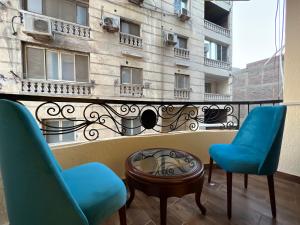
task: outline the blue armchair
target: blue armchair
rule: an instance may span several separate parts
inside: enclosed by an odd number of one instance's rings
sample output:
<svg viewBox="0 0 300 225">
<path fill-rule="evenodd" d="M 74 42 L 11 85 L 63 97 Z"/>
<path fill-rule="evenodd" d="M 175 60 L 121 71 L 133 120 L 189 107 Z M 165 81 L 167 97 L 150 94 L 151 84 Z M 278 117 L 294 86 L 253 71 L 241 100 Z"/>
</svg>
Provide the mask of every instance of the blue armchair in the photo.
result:
<svg viewBox="0 0 300 225">
<path fill-rule="evenodd" d="M 120 222 L 121 225 L 126 225 L 126 215 L 125 211 L 126 193 L 126 189 L 124 183 L 114 172 L 104 165 L 99 163 L 89 163 L 65 170 L 63 170 L 55 159 L 38 126 L 31 114 L 25 107 L 20 104 L 6 100 L 0 100 L 0 167 L 2 175 L 7 208 L 10 224 L 17 225 L 98 225 L 115 212 L 119 210 Z"/>
<path fill-rule="evenodd" d="M 213 160 L 219 166 L 226 171 L 227 179 L 227 213 L 229 220 L 231 217 L 232 189 L 232 173 L 240 173 L 245 174 L 244 186 L 247 188 L 248 178 L 248 174 L 261 175 L 266 175 L 268 179 L 269 192 L 272 212 L 273 217 L 276 217 L 276 207 L 273 175 L 276 171 L 278 166 L 280 152 L 285 120 L 286 106 L 264 106 L 254 108 L 247 117 L 239 131 L 231 144 L 214 144 L 209 148 L 210 160 L 208 180 L 210 184 L 212 172 Z"/>
</svg>

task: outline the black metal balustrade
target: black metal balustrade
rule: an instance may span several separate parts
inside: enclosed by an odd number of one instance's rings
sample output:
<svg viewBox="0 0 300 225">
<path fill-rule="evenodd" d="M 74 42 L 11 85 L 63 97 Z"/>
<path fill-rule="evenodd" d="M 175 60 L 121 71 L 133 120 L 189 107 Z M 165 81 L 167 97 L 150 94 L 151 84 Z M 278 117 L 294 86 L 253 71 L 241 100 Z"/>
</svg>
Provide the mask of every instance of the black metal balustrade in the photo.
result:
<svg viewBox="0 0 300 225">
<path fill-rule="evenodd" d="M 41 124 L 43 134 L 52 135 L 64 134 L 82 130 L 84 137 L 88 140 L 95 140 L 100 138 L 100 132 L 102 128 L 108 129 L 120 135 L 125 135 L 130 130 L 140 130 L 135 135 L 150 131 L 162 133 L 180 130 L 188 130 L 195 131 L 211 127 L 221 129 L 238 129 L 242 120 L 253 107 L 258 106 L 279 104 L 283 100 L 249 101 L 192 102 L 176 101 L 148 101 L 114 100 L 86 98 L 57 97 L 28 95 L 0 94 L 0 99 L 7 99 L 20 102 L 24 104 L 27 102 L 35 102 L 36 106 L 35 113 L 36 120 Z M 45 122 L 43 116 L 54 119 L 63 119 L 74 122 L 74 126 L 64 127 L 59 127 L 51 126 Z M 129 127 L 122 123 L 123 119 L 131 121 L 139 121 L 135 126 Z M 76 115 L 82 115 L 76 119 Z"/>
</svg>

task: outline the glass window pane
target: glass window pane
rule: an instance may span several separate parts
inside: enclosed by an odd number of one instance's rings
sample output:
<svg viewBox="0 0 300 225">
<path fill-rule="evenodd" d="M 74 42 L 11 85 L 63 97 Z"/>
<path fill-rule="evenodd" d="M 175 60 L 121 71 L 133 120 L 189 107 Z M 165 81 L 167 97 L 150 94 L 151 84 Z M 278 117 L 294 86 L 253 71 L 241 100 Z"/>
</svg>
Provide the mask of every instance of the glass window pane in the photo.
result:
<svg viewBox="0 0 300 225">
<path fill-rule="evenodd" d="M 47 75 L 47 79 L 59 80 L 58 73 L 58 53 L 56 52 L 51 51 L 47 51 L 46 54 L 46 59 Z"/>
<path fill-rule="evenodd" d="M 129 33 L 129 24 L 125 21 L 121 21 L 121 32 L 126 33 L 130 34 Z"/>
<path fill-rule="evenodd" d="M 223 46 L 222 47 L 222 61 L 227 62 L 227 47 Z"/>
<path fill-rule="evenodd" d="M 44 0 L 44 11 L 43 15 L 44 14 L 51 17 L 58 18 L 59 18 L 59 9 L 58 11 L 59 1 L 61 0 Z"/>
<path fill-rule="evenodd" d="M 36 13 L 41 14 L 43 13 L 42 8 L 43 8 L 42 4 L 42 0 L 27 0 L 27 9 L 28 11 Z"/>
<path fill-rule="evenodd" d="M 188 9 L 188 0 L 181 0 L 181 8 Z"/>
<path fill-rule="evenodd" d="M 131 83 L 131 73 L 130 68 L 126 67 L 122 67 L 121 70 L 121 82 L 122 84 L 126 84 Z"/>
<path fill-rule="evenodd" d="M 87 23 L 87 8 L 79 5 L 77 5 L 77 23 L 85 26 L 89 25 Z"/>
<path fill-rule="evenodd" d="M 184 76 L 182 75 L 176 75 L 177 80 L 176 84 L 177 82 L 177 88 L 179 89 L 183 89 L 184 87 Z"/>
<path fill-rule="evenodd" d="M 59 17 L 60 19 L 76 23 L 76 6 L 75 2 L 72 1 L 62 0 L 60 2 L 60 8 L 59 6 L 60 11 L 60 15 Z"/>
<path fill-rule="evenodd" d="M 221 61 L 221 57 L 222 55 L 221 56 L 222 49 L 221 51 L 222 47 L 221 45 L 217 45 L 217 60 Z"/>
<path fill-rule="evenodd" d="M 210 49 L 211 51 L 210 52 L 211 56 L 210 54 L 211 58 L 211 59 L 216 60 L 217 60 L 216 51 L 217 53 L 217 45 L 215 43 L 211 43 L 211 47 Z"/>
<path fill-rule="evenodd" d="M 184 87 L 185 89 L 189 89 L 190 85 L 190 77 L 187 75 L 184 76 L 185 80 Z"/>
<path fill-rule="evenodd" d="M 178 37 L 178 47 L 180 48 L 187 49 L 187 39 L 186 38 Z"/>
<path fill-rule="evenodd" d="M 136 24 L 131 23 L 130 26 L 130 34 L 137 36 L 140 36 L 140 26 Z"/>
<path fill-rule="evenodd" d="M 62 73 L 62 80 L 74 81 L 74 56 L 69 54 L 63 54 L 61 55 Z"/>
<path fill-rule="evenodd" d="M 78 55 L 75 56 L 76 76 L 76 81 L 81 82 L 89 82 L 89 69 L 88 56 Z"/>
<path fill-rule="evenodd" d="M 59 121 L 55 120 L 48 120 L 44 122 L 46 123 L 46 125 L 45 129 L 50 130 L 56 130 L 58 129 L 55 129 L 59 127 Z M 58 143 L 60 142 L 59 137 L 59 135 L 46 135 L 46 141 L 49 143 Z M 55 128 L 52 128 L 47 126 L 57 127 Z"/>
<path fill-rule="evenodd" d="M 141 69 L 133 68 L 132 69 L 132 84 L 142 84 L 142 71 Z"/>
<path fill-rule="evenodd" d="M 68 142 L 75 141 L 75 134 L 74 132 L 70 132 L 72 133 L 62 134 L 62 142 Z M 74 125 L 74 121 L 63 120 L 62 123 L 62 128 L 67 127 L 73 127 Z"/>
<path fill-rule="evenodd" d="M 205 83 L 205 93 L 211 93 L 211 83 Z"/>
<path fill-rule="evenodd" d="M 45 79 L 45 73 L 44 68 L 45 70 L 44 59 L 44 49 L 41 49 L 28 47 L 26 48 L 27 50 L 27 78 L 38 79 Z"/>
</svg>

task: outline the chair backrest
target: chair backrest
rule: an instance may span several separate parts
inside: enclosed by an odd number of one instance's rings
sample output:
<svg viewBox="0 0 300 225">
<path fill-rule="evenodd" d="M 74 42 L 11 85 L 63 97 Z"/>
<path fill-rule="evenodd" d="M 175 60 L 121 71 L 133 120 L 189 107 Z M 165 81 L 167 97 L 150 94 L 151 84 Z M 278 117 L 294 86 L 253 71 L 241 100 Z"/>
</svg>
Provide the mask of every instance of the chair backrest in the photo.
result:
<svg viewBox="0 0 300 225">
<path fill-rule="evenodd" d="M 249 147 L 254 151 L 261 155 L 262 160 L 259 169 L 258 174 L 267 175 L 276 172 L 278 165 L 280 153 L 282 139 L 285 120 L 286 110 L 286 106 L 263 106 L 255 108 L 250 112 L 232 143 L 233 144 Z"/>
<path fill-rule="evenodd" d="M 22 104 L 0 99 L 0 168 L 2 175 L 7 208 L 10 224 L 15 225 L 88 225 L 88 221 L 77 203 L 72 196 L 62 177 L 59 165 L 52 154 L 50 149 L 35 120 L 29 111 Z"/>
</svg>

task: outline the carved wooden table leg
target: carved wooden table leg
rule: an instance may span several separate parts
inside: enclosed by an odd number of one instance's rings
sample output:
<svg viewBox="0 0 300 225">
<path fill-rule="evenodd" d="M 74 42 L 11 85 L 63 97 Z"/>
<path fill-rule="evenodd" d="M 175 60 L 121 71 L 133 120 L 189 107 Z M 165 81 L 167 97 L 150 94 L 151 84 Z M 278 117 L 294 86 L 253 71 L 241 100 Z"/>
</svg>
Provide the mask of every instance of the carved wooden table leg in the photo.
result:
<svg viewBox="0 0 300 225">
<path fill-rule="evenodd" d="M 167 198 L 165 197 L 160 197 L 160 222 L 161 220 L 160 224 L 162 225 L 166 225 L 167 223 L 166 224 L 167 220 Z"/>
<path fill-rule="evenodd" d="M 205 215 L 206 213 L 206 209 L 201 203 L 201 192 L 197 192 L 195 195 L 195 198 L 197 205 L 199 208 L 202 214 Z"/>
<path fill-rule="evenodd" d="M 128 188 L 129 188 L 130 196 L 126 203 L 127 208 L 129 208 L 131 203 L 132 203 L 133 200 L 135 196 L 135 191 L 134 187 L 127 182 Z"/>
</svg>

